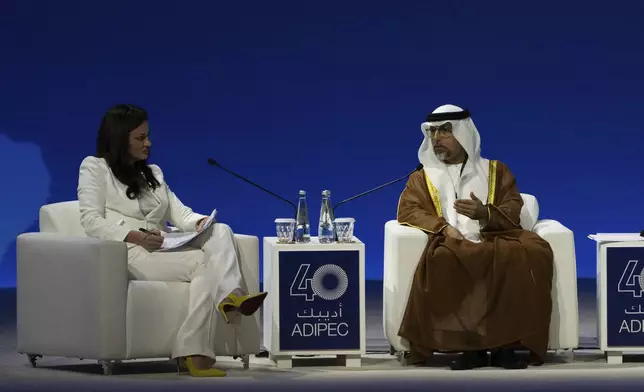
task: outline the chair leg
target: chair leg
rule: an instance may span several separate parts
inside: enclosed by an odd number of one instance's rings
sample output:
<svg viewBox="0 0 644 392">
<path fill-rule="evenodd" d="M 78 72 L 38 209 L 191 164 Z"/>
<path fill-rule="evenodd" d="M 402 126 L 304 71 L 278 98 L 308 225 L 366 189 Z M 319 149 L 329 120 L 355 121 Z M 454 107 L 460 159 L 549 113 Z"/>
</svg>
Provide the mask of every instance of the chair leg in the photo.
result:
<svg viewBox="0 0 644 392">
<path fill-rule="evenodd" d="M 102 366 L 103 374 L 106 375 L 112 375 L 114 367 L 115 361 L 103 360 L 98 360 L 98 363 Z"/>
<path fill-rule="evenodd" d="M 397 353 L 399 362 L 401 365 L 401 366 L 405 367 L 409 365 L 410 352 L 406 351 L 402 351 Z"/>
<path fill-rule="evenodd" d="M 243 365 L 243 368 L 247 370 L 248 368 L 249 370 L 250 362 L 250 355 L 248 354 L 246 354 L 241 357 Z"/>
<path fill-rule="evenodd" d="M 564 357 L 568 360 L 572 361 L 573 363 L 575 360 L 575 350 L 573 349 L 556 349 L 555 351 L 555 355 L 559 357 Z"/>
<path fill-rule="evenodd" d="M 31 365 L 35 368 L 36 366 L 36 362 L 38 358 L 42 358 L 42 355 L 32 354 L 27 354 L 28 359 Z"/>
<path fill-rule="evenodd" d="M 256 354 L 255 353 L 255 357 L 260 358 L 269 358 L 269 352 L 267 350 L 263 350 Z"/>
</svg>

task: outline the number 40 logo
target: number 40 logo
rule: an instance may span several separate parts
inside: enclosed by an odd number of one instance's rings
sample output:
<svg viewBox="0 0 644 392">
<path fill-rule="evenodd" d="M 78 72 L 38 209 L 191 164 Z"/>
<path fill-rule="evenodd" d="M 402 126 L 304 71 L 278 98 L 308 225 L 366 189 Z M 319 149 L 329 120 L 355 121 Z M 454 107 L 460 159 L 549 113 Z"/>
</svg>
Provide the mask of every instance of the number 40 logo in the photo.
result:
<svg viewBox="0 0 644 392">
<path fill-rule="evenodd" d="M 327 264 L 320 266 L 309 279 L 309 274 L 310 264 L 301 264 L 292 282 L 290 289 L 290 296 L 295 297 L 300 296 L 304 297 L 306 301 L 314 301 L 316 296 L 326 300 L 336 300 L 344 295 L 348 286 L 348 278 L 346 273 L 340 266 L 333 264 Z M 326 276 L 332 276 L 337 281 L 335 288 L 328 288 L 324 286 L 323 281 Z"/>
<path fill-rule="evenodd" d="M 618 283 L 618 292 L 623 293 L 632 293 L 633 297 L 638 298 L 642 297 L 644 290 L 644 267 L 641 268 L 640 273 L 636 272 L 640 260 L 629 260 Z"/>
</svg>

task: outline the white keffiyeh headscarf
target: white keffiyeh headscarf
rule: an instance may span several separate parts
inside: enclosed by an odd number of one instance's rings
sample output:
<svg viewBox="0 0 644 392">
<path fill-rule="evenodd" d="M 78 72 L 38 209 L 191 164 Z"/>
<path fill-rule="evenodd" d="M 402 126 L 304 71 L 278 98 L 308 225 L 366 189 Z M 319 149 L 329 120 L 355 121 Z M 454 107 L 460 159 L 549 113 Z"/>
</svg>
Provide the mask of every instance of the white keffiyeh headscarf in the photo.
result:
<svg viewBox="0 0 644 392">
<path fill-rule="evenodd" d="M 418 156 L 428 177 L 437 190 L 440 198 L 442 214 L 449 224 L 456 228 L 468 239 L 474 241 L 480 241 L 480 227 L 478 222 L 457 213 L 453 206 L 457 196 L 461 199 L 470 199 L 470 192 L 473 192 L 485 205 L 488 194 L 488 184 L 489 160 L 482 158 L 480 154 L 480 137 L 477 129 L 469 116 L 469 112 L 453 105 L 443 105 L 434 110 L 421 125 L 421 129 L 425 137 L 418 151 Z M 447 122 L 451 122 L 453 135 L 466 151 L 468 157 L 456 190 L 445 163 L 437 157 L 432 146 L 429 128 L 439 126 Z"/>
</svg>

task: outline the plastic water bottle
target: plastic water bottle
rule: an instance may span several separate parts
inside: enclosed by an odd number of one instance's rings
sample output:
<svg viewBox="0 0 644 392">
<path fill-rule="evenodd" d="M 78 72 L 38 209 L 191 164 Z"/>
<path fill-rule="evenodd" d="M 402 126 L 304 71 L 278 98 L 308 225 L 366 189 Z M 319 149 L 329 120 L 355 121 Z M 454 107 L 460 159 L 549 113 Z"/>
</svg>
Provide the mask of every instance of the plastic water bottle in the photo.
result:
<svg viewBox="0 0 644 392">
<path fill-rule="evenodd" d="M 333 219 L 333 210 L 331 204 L 330 198 L 331 192 L 328 190 L 324 190 L 322 193 L 322 199 L 319 222 L 318 229 L 318 239 L 320 243 L 330 243 L 334 242 L 335 238 L 335 233 Z"/>
<path fill-rule="evenodd" d="M 306 197 L 306 192 L 303 190 L 299 190 L 299 199 L 298 203 L 296 219 L 295 238 L 295 242 L 300 243 L 306 243 L 310 242 L 310 224 L 308 214 L 307 204 Z"/>
</svg>

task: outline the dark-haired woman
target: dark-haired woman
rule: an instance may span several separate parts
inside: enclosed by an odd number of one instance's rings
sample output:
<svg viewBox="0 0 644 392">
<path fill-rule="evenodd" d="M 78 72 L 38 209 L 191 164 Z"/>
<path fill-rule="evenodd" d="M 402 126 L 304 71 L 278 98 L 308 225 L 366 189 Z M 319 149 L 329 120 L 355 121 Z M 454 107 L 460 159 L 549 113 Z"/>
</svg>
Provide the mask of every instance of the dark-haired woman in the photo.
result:
<svg viewBox="0 0 644 392">
<path fill-rule="evenodd" d="M 97 137 L 96 155 L 84 158 L 79 171 L 78 196 L 82 224 L 88 236 L 107 240 L 126 241 L 128 248 L 128 268 L 132 279 L 156 281 L 190 281 L 190 297 L 187 317 L 179 329 L 172 351 L 172 359 L 183 360 L 191 375 L 203 377 L 225 376 L 226 372 L 215 368 L 214 337 L 210 334 L 215 322 L 214 307 L 228 323 L 228 312 L 236 311 L 244 315 L 254 314 L 265 299 L 267 293 L 249 294 L 243 291 L 244 283 L 240 271 L 238 255 L 233 233 L 228 225 L 213 222 L 205 231 L 203 227 L 208 217 L 194 212 L 182 203 L 170 189 L 159 166 L 147 163 L 151 146 L 147 112 L 141 108 L 133 105 L 117 105 L 107 111 L 102 120 Z M 168 231 L 167 222 L 184 232 L 201 232 L 193 241 L 177 250 L 158 252 L 164 241 L 162 233 Z"/>
</svg>

